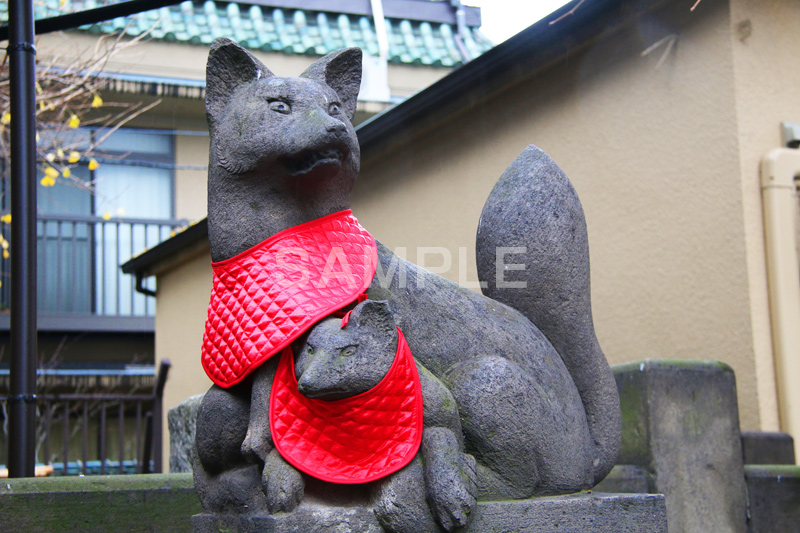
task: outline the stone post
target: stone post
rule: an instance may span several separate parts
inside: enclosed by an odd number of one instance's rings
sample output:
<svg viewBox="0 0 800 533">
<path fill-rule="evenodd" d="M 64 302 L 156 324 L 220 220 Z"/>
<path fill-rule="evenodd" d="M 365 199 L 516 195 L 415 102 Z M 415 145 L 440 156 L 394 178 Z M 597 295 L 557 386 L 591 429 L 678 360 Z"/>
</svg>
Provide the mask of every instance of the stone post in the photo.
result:
<svg viewBox="0 0 800 533">
<path fill-rule="evenodd" d="M 650 473 L 649 492 L 665 494 L 669 532 L 686 533 L 727 532 L 745 533 L 746 529 L 746 494 L 735 380 L 733 369 L 722 363 L 707 361 L 663 361 L 648 360 L 613 367 L 620 396 L 623 418 L 622 448 L 618 463 L 644 466 Z"/>
</svg>

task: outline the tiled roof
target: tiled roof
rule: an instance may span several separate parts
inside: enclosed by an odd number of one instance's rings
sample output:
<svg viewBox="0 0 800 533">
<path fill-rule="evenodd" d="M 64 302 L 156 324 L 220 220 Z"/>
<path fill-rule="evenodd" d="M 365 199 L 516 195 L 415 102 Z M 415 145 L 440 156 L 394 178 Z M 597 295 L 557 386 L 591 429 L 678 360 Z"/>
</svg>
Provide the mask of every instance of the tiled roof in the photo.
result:
<svg viewBox="0 0 800 533">
<path fill-rule="evenodd" d="M 322 55 L 342 47 L 359 46 L 368 54 L 378 56 L 378 42 L 373 19 L 369 16 L 285 8 L 277 8 L 241 3 L 208 0 L 183 3 L 79 28 L 90 33 L 106 34 L 124 31 L 131 36 L 137 36 L 151 29 L 151 37 L 158 40 L 208 46 L 217 37 L 230 37 L 249 49 L 307 55 Z M 456 42 L 456 25 L 401 19 L 387 18 L 389 49 L 388 59 L 392 63 L 452 67 L 460 65 L 463 61 Z M 45 0 L 36 3 L 36 19 L 63 14 L 64 10 L 74 11 L 89 9 L 110 3 L 105 0 L 69 0 L 61 7 L 61 0 Z M 476 28 L 468 28 L 463 40 L 467 50 L 474 59 L 494 46 Z M 0 0 L 0 17 L 6 20 L 8 10 L 6 0 Z"/>
</svg>

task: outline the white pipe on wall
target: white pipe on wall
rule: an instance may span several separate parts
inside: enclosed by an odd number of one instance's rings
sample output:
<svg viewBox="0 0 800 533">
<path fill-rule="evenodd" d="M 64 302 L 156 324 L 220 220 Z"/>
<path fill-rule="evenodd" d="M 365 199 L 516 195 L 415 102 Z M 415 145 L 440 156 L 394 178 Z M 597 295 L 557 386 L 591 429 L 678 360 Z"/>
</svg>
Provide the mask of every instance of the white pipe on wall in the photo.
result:
<svg viewBox="0 0 800 533">
<path fill-rule="evenodd" d="M 796 457 L 800 458 L 800 390 L 796 382 L 800 375 L 800 265 L 797 248 L 797 220 L 798 200 L 796 179 L 800 176 L 800 150 L 780 148 L 769 152 L 762 161 L 761 179 L 767 261 L 771 324 L 780 414 L 781 428 L 795 438 Z"/>
</svg>

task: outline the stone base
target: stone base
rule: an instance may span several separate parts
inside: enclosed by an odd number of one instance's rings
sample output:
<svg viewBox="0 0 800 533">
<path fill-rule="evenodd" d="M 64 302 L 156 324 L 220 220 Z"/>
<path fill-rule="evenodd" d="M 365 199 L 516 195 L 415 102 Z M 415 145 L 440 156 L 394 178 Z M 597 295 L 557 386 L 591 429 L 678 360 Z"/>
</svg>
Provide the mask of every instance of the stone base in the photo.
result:
<svg viewBox="0 0 800 533">
<path fill-rule="evenodd" d="M 513 532 L 522 533 L 549 533 L 556 531 L 563 533 L 667 533 L 667 523 L 664 496 L 655 494 L 616 494 L 582 493 L 575 495 L 546 497 L 524 500 L 479 502 L 474 520 L 464 532 L 475 533 Z M 379 533 L 383 531 L 371 511 L 363 507 L 327 507 L 302 504 L 294 513 L 271 516 L 239 517 L 201 514 L 192 517 L 192 528 L 195 533 L 218 533 L 222 531 L 237 531 L 241 533 L 269 532 L 282 533 L 301 531 L 309 533 L 326 532 Z"/>
</svg>

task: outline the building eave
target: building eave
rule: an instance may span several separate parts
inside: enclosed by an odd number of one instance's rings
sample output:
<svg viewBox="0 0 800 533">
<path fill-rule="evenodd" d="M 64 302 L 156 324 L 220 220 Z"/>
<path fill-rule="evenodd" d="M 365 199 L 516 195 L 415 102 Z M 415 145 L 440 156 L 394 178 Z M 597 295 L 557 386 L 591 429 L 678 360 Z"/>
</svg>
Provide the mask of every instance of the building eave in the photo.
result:
<svg viewBox="0 0 800 533">
<path fill-rule="evenodd" d="M 132 258 L 121 266 L 122 271 L 127 274 L 134 274 L 138 277 L 144 278 L 155 275 L 205 251 L 208 247 L 207 237 L 208 231 L 207 218 L 204 218 L 183 231 L 164 241 L 147 251 Z"/>
</svg>

